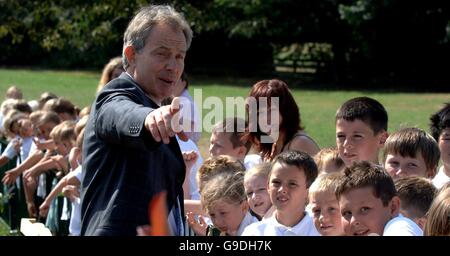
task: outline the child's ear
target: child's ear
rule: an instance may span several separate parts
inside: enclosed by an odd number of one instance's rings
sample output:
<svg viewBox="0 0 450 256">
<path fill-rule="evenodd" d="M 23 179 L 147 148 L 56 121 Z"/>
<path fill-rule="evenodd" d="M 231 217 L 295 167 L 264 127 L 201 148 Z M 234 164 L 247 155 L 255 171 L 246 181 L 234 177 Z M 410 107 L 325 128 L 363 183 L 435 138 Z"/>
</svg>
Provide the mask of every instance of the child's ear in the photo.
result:
<svg viewBox="0 0 450 256">
<path fill-rule="evenodd" d="M 247 200 L 244 200 L 241 204 L 241 209 L 244 211 L 242 212 L 247 212 L 249 210 L 249 206 Z"/>
<path fill-rule="evenodd" d="M 418 226 L 423 230 L 424 230 L 427 219 L 424 217 L 420 217 L 422 218 L 419 218 L 415 221 Z"/>
<path fill-rule="evenodd" d="M 388 132 L 384 131 L 382 133 L 381 131 L 380 140 L 379 142 L 381 147 L 383 147 L 386 141 L 389 136 Z"/>
<path fill-rule="evenodd" d="M 394 196 L 391 200 L 390 207 L 390 213 L 392 217 L 397 217 L 400 211 L 400 198 L 398 196 Z"/>
</svg>

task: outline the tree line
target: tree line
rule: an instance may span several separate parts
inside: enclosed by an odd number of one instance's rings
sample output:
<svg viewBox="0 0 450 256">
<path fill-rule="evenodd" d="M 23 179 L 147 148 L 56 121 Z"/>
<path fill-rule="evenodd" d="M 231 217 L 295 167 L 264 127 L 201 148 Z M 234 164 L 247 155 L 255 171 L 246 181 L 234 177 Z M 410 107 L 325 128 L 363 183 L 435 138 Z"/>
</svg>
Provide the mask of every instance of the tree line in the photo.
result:
<svg viewBox="0 0 450 256">
<path fill-rule="evenodd" d="M 191 73 L 245 75 L 273 74 L 276 69 L 275 64 L 277 59 L 306 59 L 326 63 L 326 72 L 317 74 L 335 82 L 432 82 L 437 84 L 450 81 L 447 73 L 450 56 L 450 8 L 447 0 L 357 0 L 247 0 L 174 0 L 170 1 L 152 1 L 152 3 L 170 3 L 183 12 L 194 30 L 194 41 L 188 55 L 186 66 Z M 147 5 L 151 1 L 133 0 L 101 0 L 97 1 L 83 0 L 74 1 L 66 0 L 52 1 L 0 0 L 0 65 L 5 66 L 43 66 L 57 68 L 101 68 L 108 59 L 121 54 L 123 33 L 130 19 L 140 6 Z"/>
</svg>

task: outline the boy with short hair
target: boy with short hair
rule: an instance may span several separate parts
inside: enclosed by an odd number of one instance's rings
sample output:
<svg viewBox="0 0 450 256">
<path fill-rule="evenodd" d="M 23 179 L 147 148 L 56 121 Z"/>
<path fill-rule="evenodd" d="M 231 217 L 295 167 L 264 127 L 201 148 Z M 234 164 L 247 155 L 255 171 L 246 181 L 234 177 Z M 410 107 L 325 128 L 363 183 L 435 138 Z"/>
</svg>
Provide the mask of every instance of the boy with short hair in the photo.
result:
<svg viewBox="0 0 450 256">
<path fill-rule="evenodd" d="M 399 197 L 401 202 L 400 205 L 400 213 L 404 216 L 412 220 L 423 230 L 427 219 L 426 215 L 437 192 L 437 190 L 429 180 L 425 178 L 416 176 L 406 176 L 395 180 L 395 186 Z"/>
<path fill-rule="evenodd" d="M 335 194 L 336 187 L 339 182 L 341 175 L 339 172 L 335 173 L 323 173 L 317 177 L 309 189 L 309 203 L 308 208 L 310 208 L 315 226 L 321 235 L 326 236 L 340 236 L 344 234 L 341 219 L 339 204 Z"/>
<path fill-rule="evenodd" d="M 346 235 L 355 236 L 379 235 L 388 236 L 422 236 L 423 233 L 419 226 L 411 220 L 399 215 L 400 203 L 393 180 L 383 168 L 366 161 L 354 163 L 351 167 L 346 168 L 339 184 L 336 189 L 336 197 L 338 198 L 344 231 Z"/>
<path fill-rule="evenodd" d="M 349 100 L 342 105 L 338 110 L 336 114 L 336 143 L 340 156 L 347 167 L 356 161 L 369 161 L 378 165 L 378 157 L 379 151 L 383 146 L 388 136 L 387 130 L 388 120 L 388 115 L 383 105 L 374 99 L 366 97 L 358 97 Z"/>
<path fill-rule="evenodd" d="M 209 150 L 210 156 L 226 155 L 231 156 L 243 162 L 247 170 L 257 164 L 262 162 L 261 156 L 254 154 L 247 155 L 251 147 L 251 142 L 244 139 L 245 131 L 245 121 L 241 118 L 233 117 L 235 118 L 226 118 L 222 121 L 214 125 L 211 135 L 210 140 L 210 145 Z"/>
<path fill-rule="evenodd" d="M 433 138 L 438 142 L 438 146 L 440 150 L 441 159 L 443 164 L 439 170 L 437 174 L 432 181 L 433 185 L 435 185 L 438 189 L 450 181 L 450 103 L 446 103 L 443 108 L 442 108 L 431 116 L 430 120 L 431 120 L 430 128 Z"/>
<path fill-rule="evenodd" d="M 317 230 L 311 217 L 306 213 L 305 209 L 308 198 L 308 190 L 318 174 L 317 166 L 312 158 L 306 152 L 292 151 L 285 151 L 275 157 L 269 177 L 268 190 L 270 199 L 275 210 L 271 217 L 250 225 L 246 227 L 242 235 L 245 236 L 319 236 L 320 234 Z"/>
<path fill-rule="evenodd" d="M 437 167 L 439 162 L 440 154 L 438 145 L 435 140 L 431 136 L 421 129 L 412 127 L 410 128 L 404 128 L 390 135 L 385 143 L 383 157 L 384 167 L 393 179 L 404 176 L 418 176 L 432 179 L 435 176 Z"/>
</svg>

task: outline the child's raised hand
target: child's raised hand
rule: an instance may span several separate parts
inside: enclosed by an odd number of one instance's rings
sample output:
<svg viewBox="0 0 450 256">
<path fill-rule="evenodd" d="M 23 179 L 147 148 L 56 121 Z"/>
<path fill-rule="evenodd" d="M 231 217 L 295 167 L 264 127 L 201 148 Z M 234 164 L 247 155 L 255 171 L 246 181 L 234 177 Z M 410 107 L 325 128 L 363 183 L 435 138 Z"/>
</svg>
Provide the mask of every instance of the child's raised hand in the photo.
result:
<svg viewBox="0 0 450 256">
<path fill-rule="evenodd" d="M 185 151 L 187 152 L 182 152 L 184 161 L 186 166 L 186 170 L 190 171 L 193 165 L 194 165 L 198 158 L 198 153 L 197 155 L 196 151 Z"/>
<path fill-rule="evenodd" d="M 204 219 L 200 214 L 198 217 L 198 222 L 195 218 L 194 214 L 191 212 L 187 212 L 186 217 L 186 219 L 189 225 L 192 229 L 196 235 L 201 236 L 206 236 L 207 226 L 208 226 Z"/>
</svg>

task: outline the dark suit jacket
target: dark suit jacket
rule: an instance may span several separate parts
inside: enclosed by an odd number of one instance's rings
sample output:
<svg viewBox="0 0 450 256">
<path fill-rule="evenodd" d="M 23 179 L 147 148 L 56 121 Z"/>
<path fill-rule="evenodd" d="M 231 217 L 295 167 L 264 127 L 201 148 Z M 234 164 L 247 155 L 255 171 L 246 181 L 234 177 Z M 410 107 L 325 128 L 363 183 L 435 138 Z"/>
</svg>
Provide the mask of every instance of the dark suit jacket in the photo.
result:
<svg viewBox="0 0 450 256">
<path fill-rule="evenodd" d="M 100 92 L 92 106 L 90 117 L 86 126 L 83 144 L 83 173 L 81 195 L 81 216 L 82 220 L 81 235 L 136 235 L 136 227 L 142 225 L 149 224 L 148 209 L 149 202 L 154 194 L 163 190 L 167 190 L 167 203 L 169 211 L 175 204 L 177 196 L 180 200 L 180 204 L 183 208 L 183 193 L 182 186 L 185 175 L 185 165 L 176 139 L 172 137 L 169 144 L 155 143 L 149 131 L 144 128 L 145 117 L 154 109 L 159 108 L 127 74 L 123 73 L 119 78 L 113 80 Z"/>
</svg>

